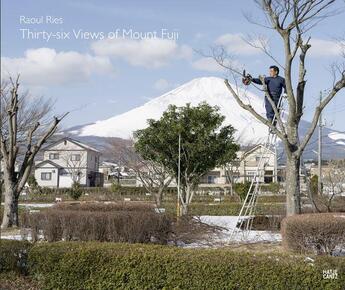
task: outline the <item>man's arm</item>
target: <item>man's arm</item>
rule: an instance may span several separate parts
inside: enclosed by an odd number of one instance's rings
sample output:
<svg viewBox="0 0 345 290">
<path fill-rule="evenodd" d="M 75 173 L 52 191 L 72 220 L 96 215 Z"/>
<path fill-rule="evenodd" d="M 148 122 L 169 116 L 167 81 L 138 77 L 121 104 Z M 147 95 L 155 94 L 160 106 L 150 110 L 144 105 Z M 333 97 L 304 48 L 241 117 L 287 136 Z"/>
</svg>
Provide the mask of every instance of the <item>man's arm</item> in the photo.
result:
<svg viewBox="0 0 345 290">
<path fill-rule="evenodd" d="M 283 85 L 284 93 L 286 94 L 287 93 L 286 90 L 286 85 L 285 78 L 283 78 Z"/>
<path fill-rule="evenodd" d="M 258 78 L 252 78 L 251 80 L 252 82 L 257 84 L 262 85 L 262 81 Z"/>
</svg>

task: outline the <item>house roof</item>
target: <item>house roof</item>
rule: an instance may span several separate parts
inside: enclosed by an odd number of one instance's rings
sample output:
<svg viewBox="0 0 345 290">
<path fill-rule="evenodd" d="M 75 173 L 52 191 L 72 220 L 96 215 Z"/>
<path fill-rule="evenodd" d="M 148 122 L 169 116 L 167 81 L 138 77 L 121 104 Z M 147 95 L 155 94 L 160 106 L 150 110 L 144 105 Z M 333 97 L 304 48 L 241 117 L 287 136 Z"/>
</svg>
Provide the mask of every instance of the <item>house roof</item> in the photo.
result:
<svg viewBox="0 0 345 290">
<path fill-rule="evenodd" d="M 102 161 L 102 164 L 101 162 L 100 167 L 105 167 L 109 166 L 118 167 L 118 164 L 117 164 L 113 162 L 106 161 Z"/>
<path fill-rule="evenodd" d="M 50 164 L 54 167 L 59 168 L 63 168 L 63 167 L 54 162 L 50 160 L 44 160 L 36 164 L 35 165 L 36 169 L 38 167 L 42 167 L 42 165 L 47 163 Z"/>
<path fill-rule="evenodd" d="M 264 147 L 264 145 L 262 144 L 259 144 L 251 146 L 240 148 L 244 151 L 244 155 L 248 155 L 250 153 L 254 151 L 260 147 Z M 270 152 L 274 154 L 274 151 L 270 150 L 272 149 L 266 148 L 267 152 Z"/>
<path fill-rule="evenodd" d="M 75 144 L 76 145 L 86 150 L 88 150 L 96 152 L 100 154 L 102 153 L 98 150 L 90 146 L 79 141 L 68 137 L 63 137 L 65 138 L 60 139 L 57 141 L 49 145 L 42 150 L 48 150 L 52 147 L 64 141 L 68 141 Z"/>
</svg>

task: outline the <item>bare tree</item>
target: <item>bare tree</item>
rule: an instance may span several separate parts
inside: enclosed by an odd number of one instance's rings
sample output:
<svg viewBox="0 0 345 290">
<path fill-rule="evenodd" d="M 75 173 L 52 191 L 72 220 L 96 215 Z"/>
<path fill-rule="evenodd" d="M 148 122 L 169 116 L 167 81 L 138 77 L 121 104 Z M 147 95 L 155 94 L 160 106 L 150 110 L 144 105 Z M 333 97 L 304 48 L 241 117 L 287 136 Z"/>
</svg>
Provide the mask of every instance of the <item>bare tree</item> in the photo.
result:
<svg viewBox="0 0 345 290">
<path fill-rule="evenodd" d="M 229 183 L 230 187 L 230 194 L 233 195 L 233 188 L 235 183 L 235 179 L 240 173 L 239 169 L 241 165 L 242 160 L 243 162 L 244 155 L 237 157 L 232 161 L 227 163 L 224 167 L 225 171 L 226 178 Z"/>
<path fill-rule="evenodd" d="M 316 108 L 309 129 L 300 141 L 298 133 L 299 126 L 304 109 L 304 100 L 306 80 L 306 70 L 305 61 L 311 46 L 310 37 L 306 37 L 306 33 L 324 18 L 334 15 L 337 11 L 331 10 L 336 0 L 255 0 L 264 13 L 266 20 L 263 24 L 248 18 L 252 22 L 273 30 L 279 35 L 284 48 L 284 60 L 282 65 L 269 50 L 264 41 L 252 44 L 264 52 L 284 70 L 288 106 L 287 119 L 285 124 L 280 116 L 276 105 L 270 96 L 264 81 L 264 77 L 260 76 L 263 86 L 263 90 L 277 117 L 277 128 L 252 107 L 250 103 L 246 103 L 246 91 L 239 89 L 235 76 L 237 72 L 234 68 L 225 50 L 218 50 L 213 56 L 219 64 L 231 72 L 235 80 L 235 85 L 230 84 L 226 79 L 225 84 L 240 106 L 251 113 L 254 117 L 267 126 L 282 140 L 287 159 L 286 170 L 287 215 L 293 215 L 301 212 L 299 173 L 301 156 L 315 129 L 321 112 L 340 90 L 345 87 L 345 63 L 333 65 L 332 70 L 334 81 L 321 103 Z M 298 62 L 297 71 L 298 79 L 295 88 L 293 83 L 294 61 Z"/>
<path fill-rule="evenodd" d="M 163 194 L 166 189 L 170 184 L 172 180 L 172 176 L 164 167 L 160 166 L 154 162 L 145 160 L 142 160 L 133 168 L 136 173 L 139 180 L 148 192 L 154 195 L 157 207 L 161 207 L 163 198 Z"/>
<path fill-rule="evenodd" d="M 80 184 L 81 180 L 86 174 L 86 156 L 87 156 L 86 152 L 80 152 L 80 154 L 67 154 L 63 155 L 62 159 L 65 161 L 65 169 L 71 177 L 73 184 Z"/>
<path fill-rule="evenodd" d="M 323 177 L 323 190 L 321 196 L 317 196 L 317 200 L 325 207 L 328 212 L 333 212 L 333 203 L 336 197 L 340 195 L 345 192 L 345 160 L 331 160 L 328 166 L 327 173 Z"/>
<path fill-rule="evenodd" d="M 116 141 L 111 143 L 111 147 L 117 162 L 124 165 L 135 172 L 136 178 L 145 188 L 150 194 L 154 196 L 157 207 L 161 207 L 163 198 L 163 194 L 166 189 L 170 184 L 172 180 L 171 174 L 169 174 L 168 170 L 152 161 L 144 160 L 135 150 L 133 145 L 133 141 L 129 144 L 126 142 L 122 142 Z"/>
<path fill-rule="evenodd" d="M 233 189 L 235 182 L 235 177 L 239 177 L 241 164 L 245 159 L 246 158 L 246 154 L 245 149 L 248 148 L 252 148 L 256 144 L 251 142 L 247 142 L 246 146 L 242 148 L 240 148 L 240 152 L 241 150 L 243 151 L 240 155 L 238 151 L 235 159 L 229 162 L 224 166 L 226 178 L 230 185 L 230 194 L 233 195 Z M 236 141 L 237 145 L 243 143 L 241 139 L 239 137 Z"/>
<path fill-rule="evenodd" d="M 48 122 L 48 114 L 51 110 L 52 106 L 51 102 L 40 99 L 33 100 L 27 92 L 19 96 L 19 75 L 15 80 L 10 78 L 9 82 L 2 82 L 1 87 L 1 101 L 3 105 L 1 109 L 0 124 L 0 150 L 3 158 L 4 184 L 4 193 L 5 199 L 3 220 L 1 228 L 13 227 L 19 225 L 18 214 L 18 202 L 19 196 L 29 176 L 34 164 L 34 159 L 42 146 L 56 132 L 58 124 L 68 114 L 65 114 L 60 117 L 54 117 L 52 121 Z M 30 98 L 30 103 L 27 99 Z"/>
</svg>

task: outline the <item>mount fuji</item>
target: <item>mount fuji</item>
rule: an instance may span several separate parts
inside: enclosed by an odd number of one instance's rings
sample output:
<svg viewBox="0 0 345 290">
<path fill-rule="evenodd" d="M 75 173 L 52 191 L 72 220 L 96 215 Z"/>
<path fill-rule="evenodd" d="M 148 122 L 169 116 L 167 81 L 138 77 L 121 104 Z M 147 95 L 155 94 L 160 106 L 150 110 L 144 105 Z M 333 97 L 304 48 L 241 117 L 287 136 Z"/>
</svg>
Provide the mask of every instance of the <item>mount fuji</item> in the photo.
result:
<svg viewBox="0 0 345 290">
<path fill-rule="evenodd" d="M 215 77 L 202 77 L 190 81 L 177 88 L 151 100 L 143 105 L 122 114 L 117 115 L 108 119 L 97 121 L 95 123 L 78 126 L 73 127 L 63 132 L 64 135 L 69 135 L 82 140 L 88 141 L 96 145 L 105 142 L 105 139 L 113 138 L 130 139 L 134 130 L 145 128 L 147 125 L 147 119 L 159 119 L 162 114 L 168 107 L 171 104 L 178 106 L 182 106 L 189 102 L 193 107 L 204 101 L 213 106 L 218 106 L 221 114 L 225 116 L 224 124 L 231 124 L 236 130 L 236 138 L 241 145 L 260 143 L 267 137 L 268 132 L 268 128 L 257 120 L 248 112 L 241 108 L 226 87 L 223 79 Z M 327 128 L 323 128 L 323 141 L 326 145 L 323 153 L 324 158 L 345 158 L 345 134 Z M 239 88 L 239 92 L 245 102 L 250 104 L 261 115 L 265 116 L 264 100 L 263 96 L 259 96 Z M 315 159 L 316 157 L 315 153 L 317 149 L 317 134 L 315 133 L 309 143 L 305 151 L 304 158 Z M 300 136 L 303 137 L 311 123 L 302 120 L 300 128 Z"/>
</svg>

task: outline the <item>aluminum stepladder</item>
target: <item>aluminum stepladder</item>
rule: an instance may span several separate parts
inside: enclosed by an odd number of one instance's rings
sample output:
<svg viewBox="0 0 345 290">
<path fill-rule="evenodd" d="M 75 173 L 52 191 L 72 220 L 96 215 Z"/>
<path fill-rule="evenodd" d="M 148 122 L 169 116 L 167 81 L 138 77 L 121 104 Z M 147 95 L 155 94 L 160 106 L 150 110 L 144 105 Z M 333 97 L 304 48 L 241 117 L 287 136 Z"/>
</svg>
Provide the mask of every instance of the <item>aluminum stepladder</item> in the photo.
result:
<svg viewBox="0 0 345 290">
<path fill-rule="evenodd" d="M 270 130 L 263 147 L 261 147 L 261 153 L 258 164 L 257 163 L 257 168 L 253 177 L 248 191 L 244 200 L 239 214 L 235 225 L 230 236 L 230 242 L 235 240 L 236 236 L 240 234 L 242 240 L 246 240 L 248 237 L 251 230 L 254 218 L 257 201 L 257 198 L 261 191 L 261 185 L 260 180 L 264 177 L 265 169 L 267 162 L 265 156 L 271 149 L 272 147 L 276 146 L 277 140 L 277 135 Z M 279 112 L 281 116 L 284 114 L 284 100 L 287 94 L 282 94 L 278 102 Z M 273 117 L 272 123 L 276 122 L 276 116 Z"/>
</svg>

